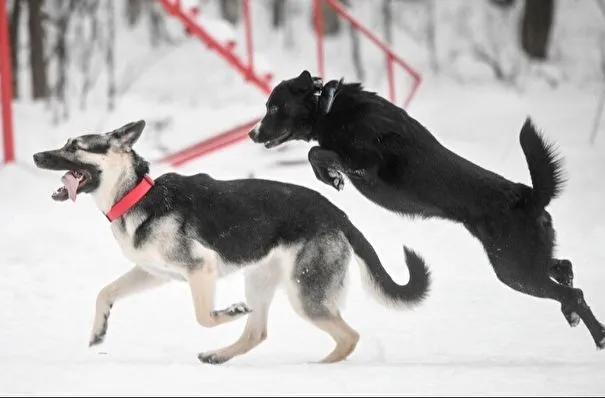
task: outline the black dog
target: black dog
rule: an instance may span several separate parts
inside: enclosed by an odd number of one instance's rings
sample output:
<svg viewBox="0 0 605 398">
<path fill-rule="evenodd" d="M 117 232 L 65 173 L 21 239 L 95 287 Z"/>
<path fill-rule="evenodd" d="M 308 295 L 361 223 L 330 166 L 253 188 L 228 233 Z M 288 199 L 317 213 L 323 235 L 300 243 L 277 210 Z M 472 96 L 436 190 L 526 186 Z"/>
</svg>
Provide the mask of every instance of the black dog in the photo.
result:
<svg viewBox="0 0 605 398">
<path fill-rule="evenodd" d="M 582 319 L 599 349 L 605 347 L 605 328 L 595 317 L 584 299 L 582 291 L 574 287 L 571 261 L 552 258 L 555 236 L 550 214 L 544 209 L 561 191 L 563 181 L 561 162 L 550 145 L 546 143 L 528 118 L 521 129 L 520 143 L 529 167 L 533 188 L 520 183 L 514 183 L 459 156 L 445 147 L 422 125 L 404 110 L 372 92 L 365 91 L 360 84 L 348 84 L 334 80 L 325 84 L 305 71 L 296 78 L 284 81 L 275 87 L 268 100 L 266 115 L 250 133 L 250 139 L 271 148 L 290 140 L 316 141 L 319 145 L 310 150 L 308 157 L 316 176 L 319 180 L 340 190 L 344 186 L 343 173 L 363 195 L 376 204 L 399 214 L 426 217 L 438 217 L 460 223 L 481 242 L 499 279 L 513 289 L 533 296 L 552 299 L 561 303 L 561 309 L 568 323 L 575 327 Z"/>
</svg>

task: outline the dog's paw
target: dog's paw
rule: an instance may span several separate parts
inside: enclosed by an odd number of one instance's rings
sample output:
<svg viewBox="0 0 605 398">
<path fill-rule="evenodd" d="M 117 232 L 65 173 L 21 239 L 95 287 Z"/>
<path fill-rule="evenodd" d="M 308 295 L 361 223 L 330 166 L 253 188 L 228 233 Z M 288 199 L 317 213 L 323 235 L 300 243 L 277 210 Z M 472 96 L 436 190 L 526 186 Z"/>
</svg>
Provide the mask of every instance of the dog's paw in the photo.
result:
<svg viewBox="0 0 605 398">
<path fill-rule="evenodd" d="M 566 318 L 568 322 L 571 327 L 575 327 L 579 324 L 581 319 L 579 315 L 577 313 L 573 312 L 570 313 L 566 315 Z"/>
<path fill-rule="evenodd" d="M 207 352 L 209 353 L 202 353 L 198 354 L 198 358 L 202 363 L 218 365 L 224 363 L 230 359 L 226 357 L 215 354 L 217 353 L 211 352 Z"/>
<path fill-rule="evenodd" d="M 333 169 L 328 169 L 328 175 L 331 179 L 331 185 L 340 192 L 344 187 L 344 179 L 341 173 Z"/>
<path fill-rule="evenodd" d="M 102 344 L 105 338 L 105 334 L 96 334 L 92 336 L 89 341 L 89 347 L 97 346 L 98 345 Z"/>
<path fill-rule="evenodd" d="M 601 335 L 600 340 L 596 339 L 595 338 L 597 348 L 598 350 L 602 350 L 605 349 L 605 325 L 601 324 Z"/>
<path fill-rule="evenodd" d="M 230 306 L 219 312 L 223 312 L 221 313 L 229 316 L 233 316 L 244 315 L 252 312 L 252 309 L 248 307 L 248 305 L 242 302 L 241 303 L 237 303 Z"/>
</svg>

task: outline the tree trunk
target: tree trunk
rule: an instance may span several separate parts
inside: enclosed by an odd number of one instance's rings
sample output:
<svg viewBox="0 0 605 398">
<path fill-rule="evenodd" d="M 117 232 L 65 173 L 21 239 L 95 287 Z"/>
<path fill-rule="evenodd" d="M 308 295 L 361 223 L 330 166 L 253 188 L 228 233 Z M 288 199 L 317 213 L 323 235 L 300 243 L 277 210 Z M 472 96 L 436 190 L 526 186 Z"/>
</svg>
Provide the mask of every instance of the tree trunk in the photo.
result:
<svg viewBox="0 0 605 398">
<path fill-rule="evenodd" d="M 10 18 L 9 34 L 10 44 L 10 50 L 12 74 L 12 92 L 15 99 L 19 97 L 18 73 L 19 65 L 18 53 L 19 41 L 19 36 L 20 28 L 19 30 L 21 10 L 22 3 L 21 0 L 15 0 L 14 3 Z"/>
<path fill-rule="evenodd" d="M 439 65 L 437 51 L 437 40 L 436 36 L 437 22 L 437 13 L 436 6 L 437 8 L 436 0 L 429 0 L 427 3 L 428 10 L 427 35 L 427 44 L 429 52 L 430 66 L 433 73 L 437 73 L 439 70 Z"/>
<path fill-rule="evenodd" d="M 338 15 L 325 1 L 321 1 L 321 8 L 323 20 L 323 27 L 324 35 L 329 36 L 333 35 L 337 35 L 340 31 L 340 20 Z"/>
<path fill-rule="evenodd" d="M 128 25 L 132 28 L 138 21 L 142 13 L 143 5 L 143 0 L 127 0 L 126 9 L 126 17 Z"/>
<path fill-rule="evenodd" d="M 321 12 L 322 18 L 323 32 L 325 36 L 337 35 L 340 31 L 340 20 L 338 14 L 328 5 L 326 1 L 321 1 Z M 314 27 L 314 16 L 312 12 L 311 19 L 311 23 Z M 342 3 L 346 5 L 345 1 Z"/>
<path fill-rule="evenodd" d="M 363 67 L 363 61 L 361 57 L 361 51 L 360 46 L 359 33 L 352 24 L 349 24 L 350 33 L 352 45 L 352 58 L 357 80 L 362 81 L 365 79 L 365 71 Z"/>
<path fill-rule="evenodd" d="M 521 44 L 522 48 L 529 57 L 534 59 L 543 60 L 547 59 L 547 51 L 554 13 L 554 0 L 525 0 L 521 31 Z"/>
<path fill-rule="evenodd" d="M 220 4 L 220 8 L 222 17 L 229 22 L 234 25 L 239 21 L 240 13 L 240 0 L 219 0 Z"/>
<path fill-rule="evenodd" d="M 392 6 L 392 0 L 382 0 L 382 12 L 384 32 L 384 37 L 386 42 L 390 45 L 392 45 L 393 39 L 393 35 L 392 33 L 393 29 Z"/>
<path fill-rule="evenodd" d="M 106 60 L 108 71 L 108 109 L 113 111 L 115 107 L 116 84 L 115 81 L 115 59 L 114 55 L 115 39 L 115 25 L 114 4 L 114 0 L 106 0 L 107 8 L 107 30 L 108 28 L 107 45 Z"/>
<path fill-rule="evenodd" d="M 45 59 L 44 34 L 41 8 L 44 0 L 28 0 L 28 12 L 29 16 L 28 21 L 30 49 L 30 63 L 32 83 L 32 95 L 33 99 L 37 99 L 46 98 L 48 94 L 48 86 Z"/>
<path fill-rule="evenodd" d="M 272 0 L 272 24 L 275 29 L 277 29 L 284 26 L 286 15 L 286 0 Z"/>
</svg>

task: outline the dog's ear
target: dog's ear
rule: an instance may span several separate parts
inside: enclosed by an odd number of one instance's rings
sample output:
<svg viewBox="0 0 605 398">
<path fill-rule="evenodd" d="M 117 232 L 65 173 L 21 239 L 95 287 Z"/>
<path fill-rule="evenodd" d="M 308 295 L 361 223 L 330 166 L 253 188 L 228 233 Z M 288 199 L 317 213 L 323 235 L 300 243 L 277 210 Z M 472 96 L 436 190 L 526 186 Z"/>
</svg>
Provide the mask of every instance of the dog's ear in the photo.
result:
<svg viewBox="0 0 605 398">
<path fill-rule="evenodd" d="M 298 77 L 294 79 L 290 87 L 291 92 L 294 94 L 303 94 L 311 90 L 313 90 L 314 82 L 312 77 L 308 70 L 304 70 Z"/>
<path fill-rule="evenodd" d="M 144 120 L 140 120 L 135 122 L 131 122 L 117 129 L 110 133 L 110 141 L 121 148 L 126 150 L 130 150 L 134 144 L 139 138 L 146 124 Z"/>
</svg>

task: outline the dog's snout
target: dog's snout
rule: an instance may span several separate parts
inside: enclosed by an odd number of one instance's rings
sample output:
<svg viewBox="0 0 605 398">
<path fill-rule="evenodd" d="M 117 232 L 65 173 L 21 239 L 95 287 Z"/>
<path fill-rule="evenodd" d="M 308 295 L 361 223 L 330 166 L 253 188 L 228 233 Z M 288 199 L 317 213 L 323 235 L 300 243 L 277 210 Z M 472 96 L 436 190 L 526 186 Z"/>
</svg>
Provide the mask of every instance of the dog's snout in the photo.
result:
<svg viewBox="0 0 605 398">
<path fill-rule="evenodd" d="M 39 164 L 43 156 L 43 154 L 41 153 L 36 153 L 33 155 L 33 159 L 35 164 Z"/>
<path fill-rule="evenodd" d="M 248 135 L 252 141 L 257 142 L 258 142 L 258 138 L 260 129 L 260 126 L 261 122 L 259 121 L 252 129 L 248 134 Z"/>
</svg>

